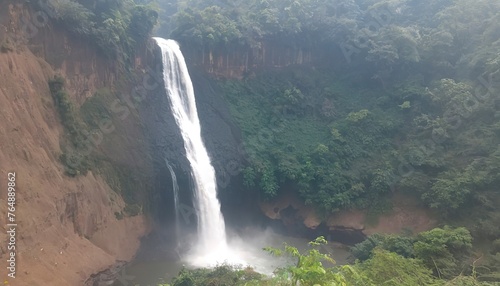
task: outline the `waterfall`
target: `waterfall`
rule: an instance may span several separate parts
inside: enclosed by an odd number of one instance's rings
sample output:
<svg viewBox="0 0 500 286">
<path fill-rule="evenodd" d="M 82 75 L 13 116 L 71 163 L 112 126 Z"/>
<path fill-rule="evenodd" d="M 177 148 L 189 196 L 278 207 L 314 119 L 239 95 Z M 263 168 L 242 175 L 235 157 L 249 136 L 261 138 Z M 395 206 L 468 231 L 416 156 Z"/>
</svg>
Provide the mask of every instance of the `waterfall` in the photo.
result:
<svg viewBox="0 0 500 286">
<path fill-rule="evenodd" d="M 172 179 L 172 183 L 174 198 L 175 221 L 175 228 L 177 241 L 178 245 L 182 240 L 180 236 L 180 211 L 179 206 L 180 208 L 179 199 L 179 187 L 177 181 L 176 175 L 173 169 L 169 163 L 168 160 L 165 160 L 167 167 L 169 170 Z"/>
<path fill-rule="evenodd" d="M 176 41 L 159 38 L 154 38 L 161 49 L 162 53 L 164 83 L 174 117 L 182 135 L 187 158 L 190 164 L 194 186 L 194 203 L 198 219 L 198 232 L 197 243 L 191 254 L 192 263 L 202 266 L 206 266 L 218 262 L 231 261 L 233 255 L 229 254 L 226 238 L 225 223 L 220 208 L 220 204 L 217 197 L 217 186 L 215 172 L 201 136 L 201 128 L 197 112 L 193 86 L 188 71 L 184 58 Z"/>
</svg>

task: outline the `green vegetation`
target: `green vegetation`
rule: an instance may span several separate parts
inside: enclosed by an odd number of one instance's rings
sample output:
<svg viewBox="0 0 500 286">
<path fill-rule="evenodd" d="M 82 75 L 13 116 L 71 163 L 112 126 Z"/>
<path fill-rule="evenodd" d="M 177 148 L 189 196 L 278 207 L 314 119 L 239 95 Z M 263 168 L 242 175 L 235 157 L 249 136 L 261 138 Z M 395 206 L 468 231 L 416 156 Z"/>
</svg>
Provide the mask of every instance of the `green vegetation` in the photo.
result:
<svg viewBox="0 0 500 286">
<path fill-rule="evenodd" d="M 376 234 L 369 237 L 363 242 L 355 246 L 351 249 L 353 256 L 362 261 L 372 258 L 374 249 L 383 249 L 405 257 L 418 259 L 429 269 L 433 269 L 435 275 L 438 277 L 450 278 L 469 271 L 469 265 L 462 265 L 471 255 L 472 245 L 472 238 L 468 230 L 464 228 L 455 228 L 446 227 L 442 228 L 436 228 L 430 231 L 424 232 L 415 237 L 394 235 L 382 235 Z"/>
<path fill-rule="evenodd" d="M 297 259 L 297 264 L 284 269 L 284 273 L 289 274 L 283 277 L 290 277 L 291 285 L 296 285 L 300 282 L 300 285 L 334 285 L 346 283 L 346 278 L 341 273 L 335 272 L 333 268 L 328 269 L 323 266 L 324 261 L 332 263 L 336 262 L 327 254 L 321 253 L 318 249 L 314 248 L 328 243 L 322 236 L 309 243 L 312 248 L 302 255 L 297 248 L 284 244 L 284 250 L 273 248 L 266 248 L 263 249 L 276 256 L 280 256 L 287 254 Z"/>
<path fill-rule="evenodd" d="M 305 201 L 320 207 L 326 212 L 334 211 L 342 208 L 375 206 L 387 195 L 394 180 L 398 159 L 394 154 L 394 148 L 389 135 L 394 134 L 401 130 L 406 115 L 396 104 L 384 109 L 376 105 L 378 100 L 382 95 L 369 89 L 362 90 L 337 82 L 332 81 L 329 77 L 310 70 L 292 70 L 289 72 L 269 73 L 244 81 L 227 81 L 222 84 L 233 115 L 243 132 L 250 165 L 245 169 L 244 176 L 247 187 L 259 187 L 268 198 L 277 196 L 279 186 L 289 182 L 294 182 Z"/>
<path fill-rule="evenodd" d="M 382 1 L 366 0 L 333 2 L 324 0 L 276 1 L 208 1 L 190 0 L 176 2 L 177 11 L 169 20 L 173 37 L 197 50 L 258 49 L 268 42 L 312 51 L 329 50 L 327 54 L 305 66 L 250 71 L 243 80 L 219 80 L 236 122 L 243 134 L 248 164 L 243 173 L 246 187 L 260 190 L 265 198 L 277 197 L 284 185 L 292 187 L 307 204 L 312 204 L 325 214 L 348 208 L 360 208 L 377 213 L 387 206 L 393 190 L 417 197 L 428 207 L 437 210 L 442 219 L 466 220 L 474 235 L 495 239 L 499 233 L 498 220 L 500 215 L 494 206 L 500 197 L 496 187 L 500 182 L 499 148 L 500 140 L 498 73 L 499 23 L 498 19 L 499 3 L 486 0 L 477 2 L 437 0 L 426 6 L 416 1 Z"/>
<path fill-rule="evenodd" d="M 296 263 L 276 270 L 273 277 L 262 276 L 249 268 L 242 269 L 238 267 L 227 265 L 220 265 L 212 269 L 182 270 L 172 282 L 172 286 L 195 286 L 199 285 L 256 286 L 290 286 L 294 285 L 313 286 L 317 285 L 326 286 L 376 286 L 380 285 L 395 286 L 403 285 L 414 286 L 425 286 L 429 285 L 442 286 L 460 285 L 465 286 L 486 285 L 499 285 L 494 283 L 482 282 L 478 280 L 475 266 L 471 264 L 467 276 L 463 271 L 445 278 L 435 271 L 437 264 L 429 265 L 420 256 L 410 257 L 385 249 L 387 247 L 395 249 L 401 248 L 401 241 L 407 247 L 406 238 L 384 237 L 384 245 L 373 246 L 369 253 L 369 257 L 350 265 L 325 267 L 324 262 L 335 263 L 330 254 L 320 252 L 319 247 L 327 243 L 324 238 L 320 237 L 309 243 L 311 247 L 301 254 L 297 248 L 284 244 L 283 249 L 271 248 L 264 248 L 268 252 L 277 256 L 289 255 Z M 425 249 L 432 252 L 436 246 L 439 248 L 438 252 L 457 251 L 462 247 L 462 241 L 470 240 L 470 235 L 463 229 L 446 229 L 436 229 L 420 234 L 415 243 L 416 249 Z M 445 230 L 455 232 L 444 243 L 441 233 Z M 435 246 L 427 245 L 423 247 L 417 243 L 431 240 Z M 376 239 L 380 240 L 380 236 Z"/>
<path fill-rule="evenodd" d="M 185 269 L 181 270 L 177 277 L 173 279 L 172 286 L 185 286 L 208 285 L 251 285 L 249 281 L 262 279 L 263 276 L 257 273 L 250 268 L 240 269 L 236 267 L 228 265 L 220 265 L 212 269 L 203 269 L 189 270 Z"/>
<path fill-rule="evenodd" d="M 89 147 L 86 134 L 88 134 L 88 128 L 81 119 L 77 108 L 71 100 L 68 94 L 64 89 L 64 79 L 59 76 L 55 76 L 53 79 L 49 80 L 49 85 L 51 93 L 61 121 L 63 125 L 65 132 L 61 148 L 63 152 L 60 158 L 65 167 L 66 174 L 71 175 L 69 176 L 85 175 L 91 166 L 90 157 L 82 154 L 86 154 Z"/>
<path fill-rule="evenodd" d="M 123 1 L 108 0 L 94 2 L 90 1 L 66 0 L 48 0 L 47 2 L 41 1 L 35 1 L 39 7 L 44 10 L 50 10 L 50 16 L 62 26 L 77 36 L 87 39 L 91 42 L 96 44 L 103 54 L 110 58 L 119 60 L 126 64 L 130 64 L 134 57 L 136 47 L 142 45 L 150 37 L 153 27 L 157 24 L 158 14 L 157 10 L 153 5 L 149 4 L 145 5 L 131 0 Z"/>
<path fill-rule="evenodd" d="M 223 44 L 256 45 L 262 38 L 279 38 L 283 41 L 292 40 L 297 40 L 302 36 L 317 39 L 321 37 L 321 33 L 326 32 L 329 27 L 325 25 L 328 21 L 334 20 L 335 6 L 331 1 L 320 0 L 284 1 L 211 1 L 192 0 L 188 1 L 178 1 L 178 12 L 174 16 L 174 28 L 172 34 L 175 38 L 200 46 L 215 47 Z"/>
<path fill-rule="evenodd" d="M 123 214 L 120 212 L 115 212 L 114 214 L 116 219 L 119 220 L 123 219 Z"/>
<path fill-rule="evenodd" d="M 0 44 L 0 52 L 3 53 L 13 52 L 15 49 L 14 45 L 11 40 L 8 39 L 10 38 L 5 38 Z"/>
<path fill-rule="evenodd" d="M 406 258 L 395 253 L 379 249 L 374 249 L 372 258 L 358 265 L 358 267 L 362 273 L 366 276 L 366 280 L 370 281 L 370 285 L 391 285 L 395 286 L 404 285 L 441 285 L 444 283 L 440 283 L 432 275 L 432 271 L 425 267 L 422 262 L 416 259 Z"/>
<path fill-rule="evenodd" d="M 211 0 L 187 0 L 168 3 L 168 9 L 176 12 L 168 21 L 173 37 L 185 43 L 201 48 L 258 47 L 265 41 L 274 41 L 294 47 L 310 48 L 322 46 L 334 53 L 340 52 L 348 58 L 350 69 L 363 67 L 355 71 L 357 75 L 377 75 L 378 79 L 388 80 L 393 76 L 399 78 L 415 71 L 433 75 L 447 76 L 453 74 L 453 68 L 463 68 L 473 70 L 479 67 L 486 67 L 493 73 L 498 67 L 498 56 L 496 52 L 499 46 L 497 12 L 500 8 L 496 1 L 482 0 L 472 4 L 466 0 L 457 1 L 437 0 L 425 5 L 417 1 L 399 0 L 394 1 L 380 0 L 331 1 L 327 0 L 288 0 L 272 1 L 250 0 L 221 1 Z M 476 71 L 473 76 L 480 75 Z"/>
</svg>

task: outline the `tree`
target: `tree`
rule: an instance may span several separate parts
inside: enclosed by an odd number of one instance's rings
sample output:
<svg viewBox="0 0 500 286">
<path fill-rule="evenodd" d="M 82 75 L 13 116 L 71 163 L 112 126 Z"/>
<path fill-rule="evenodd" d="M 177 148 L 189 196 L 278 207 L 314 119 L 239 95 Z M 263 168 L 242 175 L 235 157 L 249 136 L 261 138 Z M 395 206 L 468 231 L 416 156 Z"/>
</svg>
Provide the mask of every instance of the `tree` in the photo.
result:
<svg viewBox="0 0 500 286">
<path fill-rule="evenodd" d="M 400 286 L 400 285 L 417 286 L 440 285 L 432 275 L 432 271 L 425 267 L 421 260 L 410 258 L 405 258 L 395 253 L 377 248 L 373 252 L 373 257 L 357 266 L 361 274 L 366 276 L 375 285 Z"/>
<path fill-rule="evenodd" d="M 443 228 L 438 228 L 425 232 L 420 233 L 417 237 L 417 240 L 414 245 L 415 256 L 423 261 L 427 267 L 432 268 L 437 276 L 449 278 L 459 274 L 466 270 L 467 265 L 462 263 L 468 255 L 472 247 L 472 237 L 467 229 L 462 227 L 453 229 L 453 228 L 446 226 Z"/>
<path fill-rule="evenodd" d="M 317 247 L 327 244 L 327 242 L 324 237 L 319 237 L 308 243 L 312 247 L 304 253 L 302 255 L 296 247 L 289 246 L 285 242 L 283 250 L 269 247 L 263 249 L 275 256 L 289 255 L 297 259 L 297 263 L 285 269 L 291 275 L 292 285 L 297 285 L 297 283 L 306 286 L 320 285 L 327 286 L 347 285 L 347 281 L 343 274 L 334 270 L 333 268 L 325 268 L 322 262 L 325 261 L 332 263 L 336 263 L 329 255 L 320 252 Z"/>
<path fill-rule="evenodd" d="M 460 208 L 471 193 L 471 191 L 468 186 L 469 181 L 467 177 L 460 172 L 454 171 L 449 171 L 441 174 L 432 185 L 431 189 L 422 194 L 422 199 L 429 204 L 431 208 L 441 209 L 446 214 L 454 211 Z"/>
<path fill-rule="evenodd" d="M 370 259 L 373 255 L 373 250 L 378 248 L 384 250 L 396 253 L 406 258 L 414 257 L 414 252 L 413 248 L 414 238 L 406 236 L 394 235 L 373 234 L 369 236 L 366 240 L 353 246 L 350 250 L 353 256 L 357 259 L 364 261 Z"/>
<path fill-rule="evenodd" d="M 61 1 L 50 1 L 50 3 L 54 9 L 57 19 L 63 22 L 66 27 L 71 31 L 78 34 L 87 36 L 92 34 L 94 27 L 95 29 L 96 24 L 94 21 L 96 16 L 94 13 L 80 4 L 71 0 L 63 0 Z"/>
<path fill-rule="evenodd" d="M 131 18 L 130 23 L 128 27 L 128 32 L 137 44 L 142 43 L 146 41 L 150 36 L 151 32 L 157 23 L 158 19 L 158 13 L 156 9 L 151 6 L 143 5 L 135 5 L 132 9 L 131 14 Z"/>
</svg>

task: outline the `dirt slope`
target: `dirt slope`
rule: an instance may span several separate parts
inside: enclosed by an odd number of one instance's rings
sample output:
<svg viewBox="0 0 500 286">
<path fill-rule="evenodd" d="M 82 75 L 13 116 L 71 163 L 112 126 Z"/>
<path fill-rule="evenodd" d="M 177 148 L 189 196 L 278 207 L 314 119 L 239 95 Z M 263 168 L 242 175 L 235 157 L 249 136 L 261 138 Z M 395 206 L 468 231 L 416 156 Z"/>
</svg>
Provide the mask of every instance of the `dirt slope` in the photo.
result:
<svg viewBox="0 0 500 286">
<path fill-rule="evenodd" d="M 114 213 L 122 210 L 125 202 L 107 184 L 102 177 L 91 172 L 86 175 L 73 178 L 64 175 L 63 167 L 58 159 L 61 153 L 60 140 L 63 129 L 54 106 L 47 83 L 48 79 L 59 73 L 75 79 L 78 75 L 48 63 L 38 54 L 33 54 L 26 40 L 26 45 L 19 41 L 12 45 L 12 50 L 0 51 L 0 253 L 1 283 L 8 285 L 51 285 L 55 286 L 82 285 L 90 275 L 108 268 L 118 260 L 131 260 L 139 246 L 139 239 L 148 231 L 146 219 L 142 216 L 117 219 Z M 8 252 L 7 247 L 7 172 L 15 172 L 16 176 L 16 275 L 15 280 L 6 276 Z M 20 5 L 15 5 L 13 1 L 1 1 L 0 6 L 0 43 L 19 34 L 19 16 L 30 13 Z M 92 89 L 103 85 L 102 78 L 97 74 L 86 74 L 84 70 L 79 72 L 87 81 L 84 85 L 92 87 L 86 92 L 92 95 Z M 70 93 L 77 96 L 75 90 L 81 82 L 73 80 L 76 84 L 67 86 Z M 70 59 L 63 64 L 63 68 L 76 63 Z M 71 43 L 65 42 L 65 48 L 71 47 Z"/>
</svg>

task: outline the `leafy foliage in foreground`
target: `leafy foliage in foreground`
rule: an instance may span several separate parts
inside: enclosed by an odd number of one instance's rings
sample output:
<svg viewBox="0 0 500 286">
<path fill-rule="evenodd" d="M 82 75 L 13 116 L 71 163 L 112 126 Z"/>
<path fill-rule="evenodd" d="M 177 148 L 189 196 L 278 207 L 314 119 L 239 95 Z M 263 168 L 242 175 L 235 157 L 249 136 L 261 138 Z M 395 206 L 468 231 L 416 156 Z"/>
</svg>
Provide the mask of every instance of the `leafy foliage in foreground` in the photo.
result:
<svg viewBox="0 0 500 286">
<path fill-rule="evenodd" d="M 286 254 L 291 256 L 297 260 L 296 265 L 283 269 L 284 273 L 290 274 L 291 285 L 296 285 L 299 283 L 304 286 L 321 285 L 331 285 L 346 284 L 346 279 L 342 274 L 335 272 L 333 268 L 326 268 L 323 266 L 323 262 L 336 263 L 328 254 L 321 253 L 316 247 L 326 244 L 327 242 L 323 237 L 319 237 L 308 244 L 312 247 L 302 255 L 297 248 L 284 244 L 284 250 L 273 248 L 267 248 L 263 249 L 276 256 L 281 256 Z"/>
<path fill-rule="evenodd" d="M 416 258 L 408 258 L 376 246 L 371 252 L 370 258 L 362 262 L 357 262 L 353 265 L 325 267 L 322 262 L 335 262 L 329 254 L 323 253 L 317 248 L 327 242 L 322 236 L 309 243 L 311 248 L 302 253 L 296 248 L 285 244 L 282 249 L 274 248 L 265 248 L 266 251 L 276 256 L 288 255 L 294 258 L 296 263 L 275 271 L 274 277 L 267 277 L 260 275 L 249 268 L 243 269 L 236 267 L 225 265 L 218 266 L 213 269 L 199 269 L 191 270 L 183 269 L 172 282 L 172 286 L 224 285 L 231 286 L 293 286 L 297 285 L 308 286 L 377 286 L 381 285 L 394 286 L 406 285 L 411 286 L 425 286 L 429 285 L 442 286 L 460 285 L 465 286 L 491 286 L 499 284 L 482 282 L 477 280 L 474 272 L 469 276 L 458 274 L 446 280 L 435 275 L 422 259 Z M 421 235 L 428 236 L 428 232 Z"/>
</svg>

